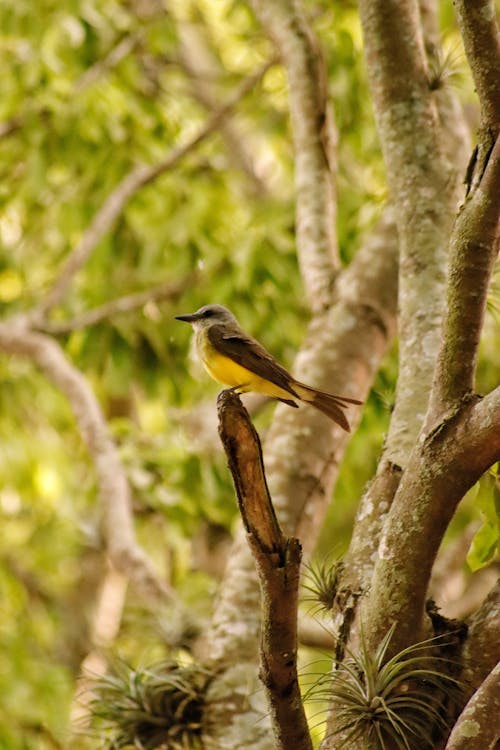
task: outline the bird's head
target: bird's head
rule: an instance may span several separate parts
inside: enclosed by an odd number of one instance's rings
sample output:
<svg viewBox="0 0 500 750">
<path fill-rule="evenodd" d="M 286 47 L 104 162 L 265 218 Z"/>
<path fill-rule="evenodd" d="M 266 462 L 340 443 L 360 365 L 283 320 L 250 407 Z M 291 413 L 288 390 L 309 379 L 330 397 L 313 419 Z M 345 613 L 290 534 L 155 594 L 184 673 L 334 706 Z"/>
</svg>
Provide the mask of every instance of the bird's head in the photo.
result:
<svg viewBox="0 0 500 750">
<path fill-rule="evenodd" d="M 175 319 L 187 322 L 191 324 L 196 328 L 206 328 L 216 324 L 233 324 L 237 323 L 235 316 L 224 306 L 216 304 L 210 304 L 202 307 L 192 314 L 187 314 L 174 317 Z"/>
</svg>

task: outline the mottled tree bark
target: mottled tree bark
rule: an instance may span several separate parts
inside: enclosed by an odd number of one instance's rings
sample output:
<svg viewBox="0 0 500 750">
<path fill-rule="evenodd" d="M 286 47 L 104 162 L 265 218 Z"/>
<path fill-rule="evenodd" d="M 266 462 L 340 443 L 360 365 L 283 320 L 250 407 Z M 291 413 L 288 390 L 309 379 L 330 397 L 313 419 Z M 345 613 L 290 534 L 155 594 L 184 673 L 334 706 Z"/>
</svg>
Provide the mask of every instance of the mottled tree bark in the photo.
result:
<svg viewBox="0 0 500 750">
<path fill-rule="evenodd" d="M 446 750 L 494 750 L 500 737 L 500 661 L 470 699 L 457 721 L 446 746 Z"/>
<path fill-rule="evenodd" d="M 339 263 L 335 228 L 336 214 L 334 143 L 336 139 L 328 93 L 326 69 L 318 39 L 307 21 L 300 0 L 275 0 L 271 2 L 251 0 L 251 5 L 264 28 L 274 42 L 288 76 L 290 110 L 293 132 L 295 164 L 297 252 L 308 303 L 314 314 L 331 306 L 335 278 Z"/>
<path fill-rule="evenodd" d="M 400 241 L 399 304 L 399 372 L 395 404 L 384 454 L 386 460 L 400 466 L 405 466 L 425 416 L 438 345 L 443 312 L 447 240 L 458 198 L 456 177 L 450 168 L 443 145 L 443 133 L 440 127 L 436 99 L 429 85 L 428 70 L 418 5 L 415 0 L 362 0 L 360 4 L 367 68 L 390 190 L 396 211 L 396 220 Z"/>
<path fill-rule="evenodd" d="M 376 476 L 361 501 L 350 549 L 345 561 L 334 612 L 338 658 L 342 658 L 360 600 L 364 635 L 374 650 L 393 622 L 398 624 L 389 649 L 392 654 L 430 633 L 425 608 L 429 577 L 442 537 L 462 496 L 500 456 L 500 438 L 498 389 L 481 401 L 472 396 L 478 343 L 483 321 L 486 293 L 498 247 L 499 196 L 497 144 L 482 165 L 482 172 L 454 226 L 450 245 L 451 267 L 448 285 L 448 310 L 444 324 L 439 359 L 435 367 L 442 322 L 445 260 L 444 248 L 451 229 L 451 213 L 456 197 L 457 180 L 447 164 L 454 151 L 443 145 L 443 114 L 453 102 L 449 99 L 434 100 L 428 82 L 425 60 L 421 50 L 420 23 L 416 3 L 360 3 L 369 72 L 391 191 L 395 198 L 401 246 L 400 279 L 400 368 L 396 404 L 384 453 Z M 334 737 L 335 715 L 331 717 L 323 747 L 327 750 L 342 746 L 342 736 Z M 464 669 L 471 669 L 477 649 L 472 632 L 464 650 Z M 432 33 L 432 9 L 422 0 L 420 4 L 428 38 Z M 499 657 L 490 646 L 483 661 L 483 678 Z M 426 411 L 432 381 L 432 398 L 424 432 L 418 437 Z M 498 615 L 490 611 L 488 621 L 498 623 Z M 441 202 L 434 199 L 441 183 Z M 350 646 L 357 641 L 354 629 Z M 348 748 L 361 747 L 355 740 Z"/>
</svg>

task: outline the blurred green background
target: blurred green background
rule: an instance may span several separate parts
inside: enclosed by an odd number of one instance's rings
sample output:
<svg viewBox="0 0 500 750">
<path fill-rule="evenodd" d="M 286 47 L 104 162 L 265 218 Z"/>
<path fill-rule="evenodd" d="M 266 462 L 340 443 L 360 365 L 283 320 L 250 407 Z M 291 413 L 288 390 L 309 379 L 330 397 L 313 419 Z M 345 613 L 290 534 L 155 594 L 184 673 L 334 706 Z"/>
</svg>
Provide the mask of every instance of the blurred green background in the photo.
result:
<svg viewBox="0 0 500 750">
<path fill-rule="evenodd" d="M 229 305 L 243 325 L 289 366 L 303 338 L 308 317 L 294 247 L 293 162 L 285 72 L 275 63 L 226 120 L 232 134 L 219 128 L 173 168 L 133 196 L 50 317 L 58 325 L 116 298 L 171 283 L 172 291 L 133 310 L 56 336 L 69 356 L 90 382 L 106 414 L 134 490 L 134 509 L 139 540 L 200 622 L 208 616 L 221 570 L 199 550 L 223 549 L 238 519 L 233 490 L 215 430 L 216 384 L 201 376 L 189 352 L 189 329 L 172 318 L 210 301 Z M 0 305 L 5 318 L 35 307 L 59 274 L 64 261 L 112 190 L 138 164 L 154 164 L 192 137 L 246 76 L 255 73 L 274 52 L 246 5 L 228 0 L 162 3 L 155 0 L 7 0 L 0 3 L 0 56 L 2 72 L 0 104 Z M 0 511 L 2 531 L 0 558 L 0 748 L 7 750 L 64 747 L 69 737 L 69 715 L 81 662 L 90 647 L 90 627 L 105 566 L 94 468 L 81 441 L 66 399 L 26 360 L 0 356 Z M 354 2 L 305 3 L 325 52 L 338 134 L 338 232 L 342 261 L 347 265 L 381 213 L 387 191 L 364 70 L 360 27 Z M 397 373 L 396 346 L 382 366 L 359 429 L 351 440 L 317 556 L 345 551 L 359 495 L 373 473 L 390 416 Z M 113 652 L 136 665 L 187 648 L 168 618 L 155 617 L 130 594 Z M 471 567 L 481 567 L 497 541 L 490 485 L 464 501 L 448 535 L 451 540 L 486 517 L 489 530 L 471 559 Z M 452 85 L 471 109 L 472 91 L 449 3 L 442 3 L 442 33 L 456 73 Z M 479 369 L 479 391 L 496 385 L 500 363 L 496 317 L 497 293 L 493 290 Z M 268 405 L 254 417 L 263 436 L 274 407 Z M 81 738 L 81 746 L 97 747 L 96 741 Z"/>
</svg>

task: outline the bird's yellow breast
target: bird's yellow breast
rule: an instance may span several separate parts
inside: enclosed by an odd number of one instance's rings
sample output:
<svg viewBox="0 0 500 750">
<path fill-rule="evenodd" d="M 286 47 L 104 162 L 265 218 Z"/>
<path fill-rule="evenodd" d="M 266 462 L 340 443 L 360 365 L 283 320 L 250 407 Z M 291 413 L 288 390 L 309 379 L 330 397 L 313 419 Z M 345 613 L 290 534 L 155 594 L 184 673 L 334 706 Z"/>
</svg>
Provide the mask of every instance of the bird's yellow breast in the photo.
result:
<svg viewBox="0 0 500 750">
<path fill-rule="evenodd" d="M 204 331 L 197 331 L 196 336 L 196 346 L 198 354 L 207 372 L 213 379 L 222 384 L 231 387 L 239 386 L 238 391 L 243 392 L 254 391 L 276 398 L 290 398 L 290 394 L 282 388 L 259 376 L 217 351 L 210 343 Z"/>
</svg>

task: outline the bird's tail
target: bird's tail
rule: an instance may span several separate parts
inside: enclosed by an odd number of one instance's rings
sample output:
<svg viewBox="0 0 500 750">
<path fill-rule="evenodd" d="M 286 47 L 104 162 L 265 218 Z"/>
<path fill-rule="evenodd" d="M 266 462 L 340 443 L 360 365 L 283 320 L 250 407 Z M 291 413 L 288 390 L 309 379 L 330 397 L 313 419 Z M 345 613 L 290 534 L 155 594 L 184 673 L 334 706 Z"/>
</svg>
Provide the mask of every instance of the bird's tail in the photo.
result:
<svg viewBox="0 0 500 750">
<path fill-rule="evenodd" d="M 363 403 L 358 400 L 346 397 L 334 395 L 305 385 L 297 382 L 293 384 L 293 389 L 302 401 L 306 402 L 313 406 L 330 418 L 346 431 L 350 432 L 350 425 L 343 411 L 347 407 L 352 404 L 357 405 Z"/>
</svg>

